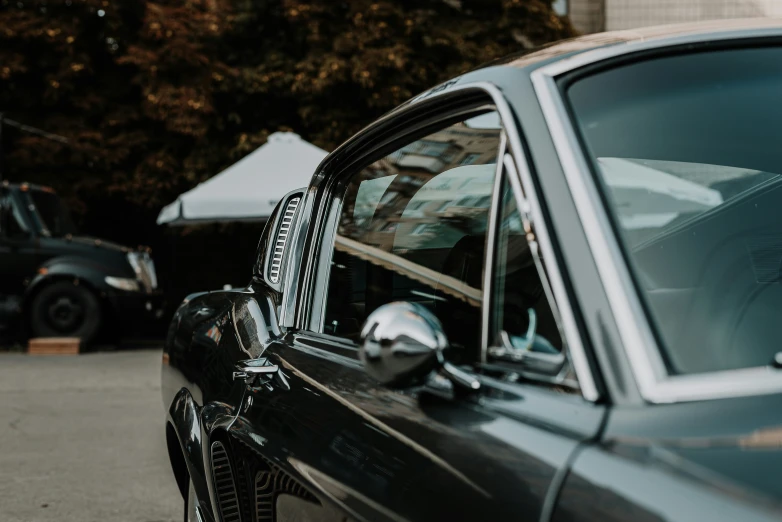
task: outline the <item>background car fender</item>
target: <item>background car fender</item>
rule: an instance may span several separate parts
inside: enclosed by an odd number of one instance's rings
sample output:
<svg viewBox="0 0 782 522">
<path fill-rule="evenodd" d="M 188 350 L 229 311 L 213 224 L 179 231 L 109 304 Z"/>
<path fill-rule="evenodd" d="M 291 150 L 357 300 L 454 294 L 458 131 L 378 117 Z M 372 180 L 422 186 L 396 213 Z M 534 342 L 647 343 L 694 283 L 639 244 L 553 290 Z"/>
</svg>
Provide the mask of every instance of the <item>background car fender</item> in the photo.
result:
<svg viewBox="0 0 782 522">
<path fill-rule="evenodd" d="M 39 267 L 37 275 L 28 283 L 25 295 L 25 302 L 45 285 L 56 280 L 70 279 L 85 283 L 99 295 L 110 287 L 104 282 L 107 275 L 120 275 L 112 274 L 101 265 L 87 261 L 81 258 L 73 258 L 63 257 L 50 260 Z M 135 277 L 131 274 L 120 274 L 124 277 Z"/>
<path fill-rule="evenodd" d="M 79 258 L 69 258 L 65 257 L 53 259 L 43 264 L 27 286 L 24 294 L 22 307 L 25 314 L 29 311 L 33 299 L 40 290 L 49 284 L 61 280 L 68 280 L 73 281 L 77 284 L 83 284 L 90 288 L 104 305 L 110 301 L 109 296 L 113 293 L 111 288 L 105 283 L 105 277 L 110 274 L 100 265 L 91 263 Z"/>
</svg>

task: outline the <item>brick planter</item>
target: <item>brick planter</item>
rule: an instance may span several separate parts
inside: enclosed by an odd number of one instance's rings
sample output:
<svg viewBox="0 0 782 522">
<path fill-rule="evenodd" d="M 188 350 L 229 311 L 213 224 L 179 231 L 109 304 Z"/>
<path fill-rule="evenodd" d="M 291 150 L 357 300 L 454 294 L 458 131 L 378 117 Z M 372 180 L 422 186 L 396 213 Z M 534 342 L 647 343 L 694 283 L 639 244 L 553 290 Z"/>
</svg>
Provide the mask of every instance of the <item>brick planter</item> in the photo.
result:
<svg viewBox="0 0 782 522">
<path fill-rule="evenodd" d="M 29 340 L 27 353 L 30 355 L 79 355 L 81 340 L 78 338 L 37 338 Z"/>
</svg>

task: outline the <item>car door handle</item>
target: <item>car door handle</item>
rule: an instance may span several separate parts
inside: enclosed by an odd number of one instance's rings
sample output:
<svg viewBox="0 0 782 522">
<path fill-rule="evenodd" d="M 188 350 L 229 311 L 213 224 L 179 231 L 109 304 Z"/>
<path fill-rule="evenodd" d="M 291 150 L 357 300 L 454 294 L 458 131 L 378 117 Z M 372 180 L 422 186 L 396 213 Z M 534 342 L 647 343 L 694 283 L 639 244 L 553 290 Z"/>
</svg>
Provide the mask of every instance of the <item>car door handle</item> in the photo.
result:
<svg viewBox="0 0 782 522">
<path fill-rule="evenodd" d="M 239 362 L 235 367 L 236 371 L 233 372 L 233 380 L 242 380 L 251 386 L 253 382 L 259 376 L 267 375 L 273 378 L 280 387 L 286 390 L 291 389 L 287 379 L 281 371 L 278 365 L 270 364 L 267 358 L 259 358 Z"/>
</svg>

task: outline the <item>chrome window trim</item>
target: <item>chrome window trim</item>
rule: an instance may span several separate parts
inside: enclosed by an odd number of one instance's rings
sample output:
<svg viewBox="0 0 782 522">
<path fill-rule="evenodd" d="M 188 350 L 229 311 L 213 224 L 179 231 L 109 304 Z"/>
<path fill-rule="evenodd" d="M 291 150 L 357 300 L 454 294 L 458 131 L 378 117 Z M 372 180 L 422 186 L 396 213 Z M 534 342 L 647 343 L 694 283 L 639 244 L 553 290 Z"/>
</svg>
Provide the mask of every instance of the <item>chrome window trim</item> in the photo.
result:
<svg viewBox="0 0 782 522">
<path fill-rule="evenodd" d="M 512 186 L 518 186 L 514 190 L 518 207 L 528 212 L 535 227 L 544 258 L 556 260 L 553 244 L 532 179 L 526 156 L 512 110 L 498 87 L 485 81 L 467 83 L 460 85 L 455 82 L 436 92 L 430 92 L 423 96 L 414 100 L 413 104 L 399 112 L 387 116 L 395 118 L 404 116 L 408 109 L 441 97 L 464 91 L 479 90 L 489 96 L 500 117 L 507 140 L 508 150 L 513 158 L 519 172 L 519 177 L 509 176 Z M 580 352 L 572 357 L 582 396 L 587 401 L 596 402 L 600 397 L 591 369 L 587 363 L 588 359 L 583 342 L 582 333 L 578 328 L 572 302 L 568 295 L 559 263 L 555 261 L 549 264 L 549 279 L 559 307 L 566 343 L 572 354 Z M 303 277 L 305 282 L 313 279 L 312 274 L 317 271 L 317 265 L 322 261 L 321 256 L 312 256 L 317 244 L 322 238 L 312 238 L 309 250 L 305 253 L 302 245 L 297 244 L 297 248 L 292 252 L 300 264 L 306 254 L 306 266 L 297 268 L 298 278 Z M 312 200 L 309 193 L 305 207 L 308 212 L 319 212 L 325 209 L 331 201 L 331 197 L 324 197 L 317 208 L 310 206 Z M 302 315 L 297 317 L 297 324 L 304 329 L 309 328 L 310 319 Z M 297 306 L 300 311 L 307 310 L 309 306 L 296 296 Z M 310 214 L 305 215 L 310 224 L 316 222 Z M 328 190 L 328 183 L 321 185 L 321 190 Z M 319 169 L 314 176 L 323 175 Z M 310 299 L 314 292 L 306 292 Z M 299 284 L 302 280 L 296 279 L 295 284 Z M 290 285 L 295 279 L 288 279 Z"/>
<path fill-rule="evenodd" d="M 316 333 L 327 335 L 323 331 L 325 327 L 325 316 L 329 286 L 331 277 L 331 268 L 335 247 L 330 248 L 321 248 L 318 254 L 319 265 L 329 267 L 320 273 L 323 280 L 321 289 L 313 289 L 310 308 L 309 329 Z M 344 202 L 344 191 L 333 195 L 333 186 L 326 189 L 330 197 L 327 205 L 322 208 L 328 212 L 321 235 L 320 244 L 335 245 L 339 220 Z"/>
<path fill-rule="evenodd" d="M 310 187 L 306 187 L 297 208 L 297 215 L 293 225 L 293 234 L 289 239 L 289 249 L 287 262 L 285 266 L 285 273 L 282 279 L 285 286 L 282 290 L 282 294 L 279 312 L 279 323 L 281 327 L 291 327 L 295 326 L 296 310 L 296 305 L 299 293 L 299 284 L 303 272 L 302 268 L 302 255 L 304 251 L 304 247 L 315 197 L 315 191 Z"/>
<path fill-rule="evenodd" d="M 592 371 L 589 366 L 581 332 L 578 327 L 572 302 L 568 295 L 561 269 L 555 255 L 553 241 L 544 218 L 540 200 L 535 188 L 526 155 L 512 111 L 500 90 L 492 84 L 482 82 L 475 85 L 485 90 L 491 97 L 499 114 L 508 138 L 509 147 L 519 176 L 508 175 L 520 211 L 527 213 L 535 229 L 544 258 L 552 261 L 547 266 L 549 270 L 549 280 L 559 309 L 566 342 L 572 356 L 581 394 L 587 401 L 596 402 L 600 397 Z"/>
<path fill-rule="evenodd" d="M 518 205 L 518 210 L 528 231 L 528 238 L 536 267 L 542 282 L 546 298 L 550 304 L 552 312 L 559 326 L 565 343 L 566 355 L 576 374 L 579 388 L 586 398 L 588 392 L 596 401 L 598 393 L 593 379 L 582 337 L 578 336 L 574 338 L 568 336 L 567 331 L 579 331 L 571 308 L 570 310 L 568 295 L 563 282 L 560 278 L 556 284 L 552 284 L 552 279 L 548 274 L 547 267 L 557 264 L 553 251 L 553 246 L 549 245 L 550 250 L 544 253 L 541 260 L 541 250 L 547 250 L 542 247 L 541 240 L 546 240 L 538 232 L 539 228 L 532 215 L 532 204 L 524 195 L 523 189 L 519 180 L 518 171 L 511 156 L 504 158 L 505 168 L 511 187 Z M 592 387 L 587 393 L 582 382 L 582 376 L 589 376 L 588 386 Z M 568 304 L 568 310 L 563 315 L 561 306 L 563 302 Z M 545 259 L 555 260 L 546 264 Z M 523 176 L 531 176 L 528 170 Z M 521 170 L 529 167 L 524 163 Z M 571 342 L 578 342 L 576 346 L 572 346 Z"/>
<path fill-rule="evenodd" d="M 782 392 L 782 372 L 766 367 L 760 367 L 687 375 L 672 375 L 668 373 L 650 323 L 644 311 L 629 270 L 592 176 L 588 161 L 578 140 L 575 128 L 567 111 L 564 98 L 556 83 L 558 77 L 588 65 L 637 52 L 690 44 L 751 38 L 782 36 L 782 27 L 736 30 L 656 38 L 592 50 L 545 66 L 532 72 L 531 79 L 587 239 L 621 337 L 624 350 L 628 358 L 641 396 L 650 403 L 670 403 L 776 393 Z"/>
<path fill-rule="evenodd" d="M 507 147 L 507 135 L 503 127 L 501 131 L 496 164 L 494 183 L 492 189 L 492 197 L 489 211 L 486 241 L 486 254 L 484 260 L 481 319 L 481 341 L 480 362 L 487 363 L 487 353 L 490 341 L 489 336 L 491 308 L 493 294 L 494 262 L 500 206 L 499 202 L 504 170 L 504 159 Z"/>
</svg>

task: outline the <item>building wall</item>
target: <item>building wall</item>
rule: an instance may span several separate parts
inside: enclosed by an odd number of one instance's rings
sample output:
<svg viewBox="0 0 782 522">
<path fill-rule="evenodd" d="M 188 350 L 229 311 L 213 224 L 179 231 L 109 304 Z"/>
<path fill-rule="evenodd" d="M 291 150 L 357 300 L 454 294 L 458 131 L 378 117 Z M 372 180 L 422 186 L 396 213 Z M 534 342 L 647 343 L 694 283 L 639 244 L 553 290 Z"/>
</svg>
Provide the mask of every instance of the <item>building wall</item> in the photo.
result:
<svg viewBox="0 0 782 522">
<path fill-rule="evenodd" d="M 606 0 L 606 30 L 627 29 L 646 26 L 717 19 L 774 16 L 782 16 L 782 0 Z"/>
<path fill-rule="evenodd" d="M 598 32 L 605 30 L 605 18 L 604 13 L 606 0 L 569 0 L 567 8 L 568 14 L 572 24 L 580 33 L 586 34 Z"/>
<path fill-rule="evenodd" d="M 759 17 L 782 17 L 782 0 L 569 0 L 568 10 L 571 21 L 576 29 L 583 33 L 591 33 L 606 30 L 619 30 L 658 25 L 717 19 Z"/>
</svg>

